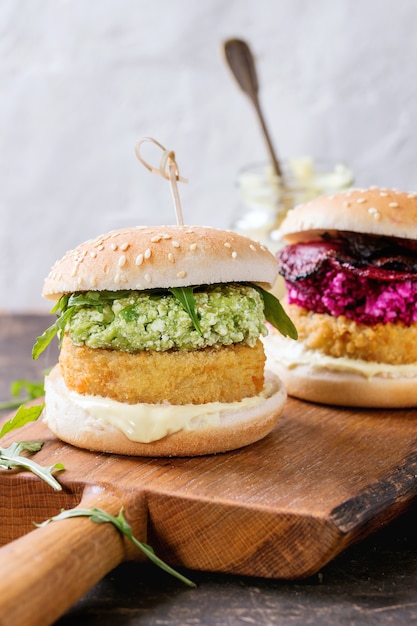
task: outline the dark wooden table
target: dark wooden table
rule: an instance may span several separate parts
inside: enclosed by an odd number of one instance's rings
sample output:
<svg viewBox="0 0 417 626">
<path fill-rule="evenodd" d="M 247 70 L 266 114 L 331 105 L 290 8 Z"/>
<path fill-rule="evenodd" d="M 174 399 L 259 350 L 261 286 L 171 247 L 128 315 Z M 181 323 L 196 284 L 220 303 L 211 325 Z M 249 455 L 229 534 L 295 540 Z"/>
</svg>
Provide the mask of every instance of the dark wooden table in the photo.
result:
<svg viewBox="0 0 417 626">
<path fill-rule="evenodd" d="M 290 582 L 196 572 L 186 572 L 198 585 L 197 590 L 188 588 L 149 564 L 125 563 L 116 568 L 92 589 L 57 622 L 58 626 L 75 625 L 120 626 L 159 625 L 181 626 L 192 625 L 217 626 L 258 625 L 303 625 L 396 625 L 417 623 L 417 502 L 407 512 L 384 529 L 346 551 L 311 579 Z M 31 360 L 31 350 L 34 338 L 48 326 L 51 320 L 48 315 L 0 315 L 0 400 L 9 398 L 9 386 L 12 380 L 24 378 L 40 381 L 43 370 L 53 365 L 57 357 L 56 345 L 48 349 L 36 363 Z"/>
</svg>

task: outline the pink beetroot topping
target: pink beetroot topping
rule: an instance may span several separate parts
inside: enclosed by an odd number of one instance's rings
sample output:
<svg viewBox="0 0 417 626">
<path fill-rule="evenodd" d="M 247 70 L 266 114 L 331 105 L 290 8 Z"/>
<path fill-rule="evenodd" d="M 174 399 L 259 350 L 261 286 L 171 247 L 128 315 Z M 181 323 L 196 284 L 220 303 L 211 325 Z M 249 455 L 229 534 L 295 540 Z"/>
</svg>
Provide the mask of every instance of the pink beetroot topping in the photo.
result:
<svg viewBox="0 0 417 626">
<path fill-rule="evenodd" d="M 326 271 L 319 272 L 301 280 L 293 281 L 286 281 L 288 296 L 288 302 L 318 313 L 327 313 L 336 317 L 342 315 L 357 322 L 372 325 L 377 323 L 402 322 L 408 326 L 417 321 L 417 282 L 411 279 L 400 281 L 385 281 L 372 279 L 354 274 L 348 270 L 337 268 L 331 268 Z"/>
</svg>

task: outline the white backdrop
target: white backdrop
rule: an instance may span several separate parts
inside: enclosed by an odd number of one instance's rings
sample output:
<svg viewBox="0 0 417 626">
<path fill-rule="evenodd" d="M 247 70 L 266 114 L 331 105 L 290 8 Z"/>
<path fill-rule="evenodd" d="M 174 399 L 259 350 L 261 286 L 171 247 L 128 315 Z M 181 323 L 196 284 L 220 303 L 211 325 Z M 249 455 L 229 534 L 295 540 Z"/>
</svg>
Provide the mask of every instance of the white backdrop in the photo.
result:
<svg viewBox="0 0 417 626">
<path fill-rule="evenodd" d="M 186 222 L 227 227 L 237 203 L 236 174 L 243 165 L 265 159 L 265 149 L 251 105 L 234 83 L 221 55 L 221 42 L 232 35 L 248 40 L 257 58 L 263 108 L 281 158 L 309 154 L 347 162 L 353 168 L 359 185 L 378 184 L 411 190 L 417 188 L 417 118 L 415 114 L 417 98 L 417 2 L 413 0 L 52 0 L 2 0 L 0 7 L 0 310 L 37 311 L 50 308 L 40 297 L 43 280 L 54 260 L 83 240 L 115 227 L 131 224 L 174 222 L 174 216 L 168 182 L 150 174 L 137 161 L 133 151 L 137 138 L 150 134 L 176 153 L 181 172 L 190 182 L 180 188 Z"/>
</svg>

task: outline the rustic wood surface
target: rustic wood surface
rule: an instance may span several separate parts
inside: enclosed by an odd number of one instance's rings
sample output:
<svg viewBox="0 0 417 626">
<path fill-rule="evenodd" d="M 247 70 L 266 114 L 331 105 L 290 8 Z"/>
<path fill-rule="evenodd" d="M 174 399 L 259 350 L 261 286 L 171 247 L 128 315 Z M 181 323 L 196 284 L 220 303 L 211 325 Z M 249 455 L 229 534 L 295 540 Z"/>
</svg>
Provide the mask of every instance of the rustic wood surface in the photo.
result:
<svg viewBox="0 0 417 626">
<path fill-rule="evenodd" d="M 32 529 L 32 523 L 78 503 L 82 497 L 104 499 L 113 510 L 122 500 L 130 521 L 135 520 L 135 530 L 172 564 L 194 569 L 190 575 L 201 585 L 192 591 L 145 564 L 120 562 L 127 557 L 125 547 L 114 529 L 103 530 L 85 520 L 69 520 L 64 534 L 71 533 L 70 545 L 56 529 L 52 541 L 47 533 L 37 531 L 6 547 L 8 552 L 21 545 L 18 556 L 7 554 L 6 563 L 19 562 L 0 597 L 12 599 L 10 606 L 2 605 L 0 623 L 13 624 L 6 616 L 18 602 L 9 587 L 19 591 L 22 578 L 38 586 L 36 594 L 44 606 L 52 595 L 59 609 L 62 598 L 48 584 L 42 585 L 42 576 L 59 578 L 59 587 L 65 589 L 65 609 L 76 601 L 77 595 L 96 585 L 56 623 L 61 624 L 238 624 L 379 623 L 388 615 L 396 624 L 409 623 L 412 615 L 417 616 L 417 600 L 414 552 L 406 552 L 405 539 L 415 507 L 417 464 L 415 411 L 392 412 L 333 410 L 290 400 L 278 428 L 271 436 L 246 450 L 200 459 L 137 460 L 87 453 L 59 443 L 38 423 L 27 428 L 47 442 L 37 457 L 42 462 L 62 461 L 67 469 L 59 477 L 66 487 L 63 494 L 56 494 L 27 474 L 0 476 L 0 496 L 3 521 L 0 540 L 4 543 Z M 0 391 L 5 399 L 10 381 L 21 377 L 38 378 L 41 371 L 56 361 L 56 347 L 50 349 L 38 364 L 31 361 L 30 352 L 34 337 L 49 324 L 45 316 L 2 316 L 0 330 Z M 356 571 L 355 560 L 380 540 L 389 562 L 366 562 Z M 375 536 L 360 543 L 326 566 L 340 551 L 391 520 L 411 504 L 411 511 Z M 364 609 L 375 589 L 369 569 L 373 564 L 375 581 L 390 573 L 390 592 L 376 594 L 374 606 Z M 31 536 L 37 538 L 38 551 L 45 537 L 48 559 L 38 559 L 36 573 L 30 562 Z M 30 611 L 30 601 L 21 603 L 18 625 Z M 410 557 L 408 574 L 415 585 L 405 584 L 404 556 Z M 276 580 L 309 576 L 308 580 L 289 583 Z M 107 486 L 102 493 L 90 495 L 96 485 Z M 414 535 L 410 532 L 408 541 L 415 548 Z M 394 541 L 391 552 L 384 546 Z"/>
</svg>

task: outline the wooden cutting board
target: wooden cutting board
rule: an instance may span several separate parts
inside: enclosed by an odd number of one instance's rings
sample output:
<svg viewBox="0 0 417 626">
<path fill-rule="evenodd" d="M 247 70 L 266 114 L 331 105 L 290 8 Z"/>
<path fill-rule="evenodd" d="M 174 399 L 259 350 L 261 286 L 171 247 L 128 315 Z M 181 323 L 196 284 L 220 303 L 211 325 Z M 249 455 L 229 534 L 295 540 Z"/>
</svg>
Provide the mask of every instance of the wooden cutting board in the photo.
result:
<svg viewBox="0 0 417 626">
<path fill-rule="evenodd" d="M 34 530 L 33 522 L 40 522 L 66 508 L 98 506 L 116 515 L 122 505 L 138 539 L 148 542 L 169 564 L 194 569 L 273 578 L 293 579 L 311 576 L 349 545 L 385 524 L 405 509 L 417 492 L 417 410 L 350 410 L 309 404 L 289 398 L 281 419 L 274 432 L 262 441 L 241 450 L 207 457 L 148 459 L 101 454 L 80 450 L 58 441 L 41 422 L 33 423 L 19 431 L 19 439 L 42 439 L 46 445 L 34 458 L 45 466 L 62 462 L 66 469 L 57 475 L 64 489 L 58 493 L 28 472 L 0 472 L 0 544 L 6 544 L 0 550 L 0 571 L 8 574 L 0 576 L 0 624 L 21 626 L 50 624 L 100 579 L 123 560 L 141 557 L 110 524 L 96 524 L 85 518 L 68 519 Z M 3 439 L 5 444 L 17 438 L 14 432 Z"/>
</svg>

